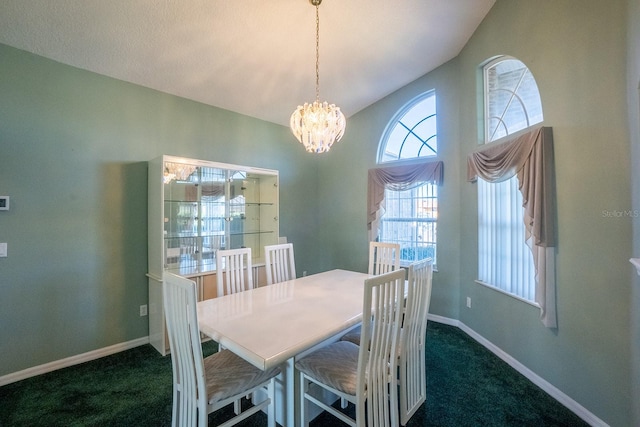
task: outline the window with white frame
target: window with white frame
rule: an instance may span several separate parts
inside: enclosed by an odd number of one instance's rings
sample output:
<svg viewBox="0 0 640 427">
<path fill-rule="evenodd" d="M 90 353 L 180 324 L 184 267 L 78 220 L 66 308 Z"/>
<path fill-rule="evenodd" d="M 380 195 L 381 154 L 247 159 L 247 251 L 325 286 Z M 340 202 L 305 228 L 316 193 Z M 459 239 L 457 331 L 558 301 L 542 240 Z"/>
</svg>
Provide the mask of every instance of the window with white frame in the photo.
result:
<svg viewBox="0 0 640 427">
<path fill-rule="evenodd" d="M 500 183 L 489 183 L 478 179 L 478 281 L 528 302 L 535 302 L 535 272 L 531 250 L 526 244 L 523 216 L 523 199 L 518 187 L 517 176 Z M 520 61 L 512 57 L 502 56 L 488 62 L 483 66 L 485 143 L 491 143 L 542 122 L 543 118 L 542 107 L 538 88 L 534 78 L 529 69 Z"/>
<path fill-rule="evenodd" d="M 402 190 L 386 189 L 378 229 L 378 240 L 384 242 L 399 243 L 401 247 L 401 265 L 405 266 L 415 261 L 427 258 L 432 258 L 435 266 L 436 261 L 437 223 L 438 200 L 437 195 L 437 185 L 431 183 L 417 182 Z M 406 163 L 406 161 L 434 158 L 437 154 L 436 97 L 435 91 L 430 91 L 412 100 L 395 115 L 389 123 L 381 139 L 378 155 L 378 164 L 389 166 Z"/>
</svg>

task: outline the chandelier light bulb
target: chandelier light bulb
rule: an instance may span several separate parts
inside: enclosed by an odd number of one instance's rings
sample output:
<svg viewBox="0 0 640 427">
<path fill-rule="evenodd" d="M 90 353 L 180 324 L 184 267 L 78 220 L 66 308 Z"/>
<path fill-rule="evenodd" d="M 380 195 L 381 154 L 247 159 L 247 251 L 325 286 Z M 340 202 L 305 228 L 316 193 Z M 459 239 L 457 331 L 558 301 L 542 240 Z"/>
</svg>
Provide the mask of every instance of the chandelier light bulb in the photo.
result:
<svg viewBox="0 0 640 427">
<path fill-rule="evenodd" d="M 340 108 L 326 102 L 315 101 L 311 104 L 307 103 L 297 108 L 292 115 L 290 121 L 290 125 L 292 132 L 296 137 L 305 147 L 306 151 L 314 153 L 322 153 L 328 151 L 334 143 L 340 140 L 343 136 L 346 125 L 346 120 Z"/>
<path fill-rule="evenodd" d="M 186 181 L 195 171 L 197 169 L 196 166 L 177 163 L 167 162 L 165 164 L 164 176 L 163 180 L 165 184 L 169 184 L 171 181 L 176 180 Z"/>
</svg>

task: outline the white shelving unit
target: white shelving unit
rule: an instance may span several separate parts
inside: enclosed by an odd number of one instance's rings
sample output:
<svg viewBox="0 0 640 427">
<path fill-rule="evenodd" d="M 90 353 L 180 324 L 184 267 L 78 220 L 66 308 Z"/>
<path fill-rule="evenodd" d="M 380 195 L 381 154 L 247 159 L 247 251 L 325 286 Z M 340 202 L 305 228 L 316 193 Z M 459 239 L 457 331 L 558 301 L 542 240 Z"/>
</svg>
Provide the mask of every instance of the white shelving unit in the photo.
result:
<svg viewBox="0 0 640 427">
<path fill-rule="evenodd" d="M 278 243 L 279 231 L 279 178 L 278 171 L 164 155 L 149 162 L 148 169 L 148 267 L 149 289 L 149 336 L 151 344 L 163 355 L 168 353 L 162 297 L 162 275 L 165 270 L 193 279 L 199 285 L 199 298 L 204 299 L 216 297 L 216 267 L 215 262 L 217 250 L 251 247 L 254 282 L 260 286 L 266 282 L 264 270 L 264 246 Z"/>
</svg>

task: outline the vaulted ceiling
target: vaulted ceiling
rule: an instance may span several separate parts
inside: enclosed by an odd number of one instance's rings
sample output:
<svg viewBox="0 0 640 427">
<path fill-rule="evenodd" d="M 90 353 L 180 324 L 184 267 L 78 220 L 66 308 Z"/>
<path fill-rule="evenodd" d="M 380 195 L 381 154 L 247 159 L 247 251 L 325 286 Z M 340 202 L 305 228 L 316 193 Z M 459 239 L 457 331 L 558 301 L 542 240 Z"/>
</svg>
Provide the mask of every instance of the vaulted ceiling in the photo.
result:
<svg viewBox="0 0 640 427">
<path fill-rule="evenodd" d="M 288 125 L 290 115 L 299 104 L 315 101 L 315 7 L 306 0 L 3 0 L 0 4 L 0 43 L 28 51 L 69 65 L 278 124 Z M 320 100 L 339 105 L 347 118 L 458 55 L 496 0 L 324 0 L 320 6 Z"/>
</svg>

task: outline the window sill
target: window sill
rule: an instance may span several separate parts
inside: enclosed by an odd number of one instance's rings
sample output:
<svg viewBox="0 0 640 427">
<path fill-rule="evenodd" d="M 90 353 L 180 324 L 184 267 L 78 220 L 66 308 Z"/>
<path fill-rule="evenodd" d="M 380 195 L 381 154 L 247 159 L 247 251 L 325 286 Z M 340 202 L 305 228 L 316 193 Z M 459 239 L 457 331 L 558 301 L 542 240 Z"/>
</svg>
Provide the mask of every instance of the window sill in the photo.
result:
<svg viewBox="0 0 640 427">
<path fill-rule="evenodd" d="M 500 293 L 504 295 L 508 296 L 525 303 L 533 306 L 540 309 L 540 305 L 534 301 L 528 300 L 512 293 L 507 292 L 492 285 L 477 279 L 476 278 L 475 282 L 483 286 Z"/>
</svg>

